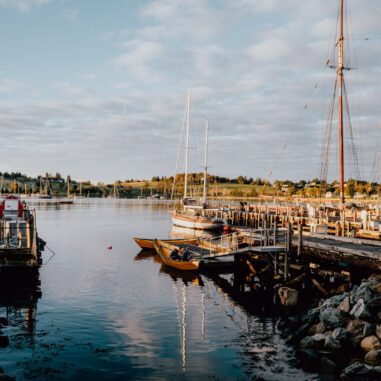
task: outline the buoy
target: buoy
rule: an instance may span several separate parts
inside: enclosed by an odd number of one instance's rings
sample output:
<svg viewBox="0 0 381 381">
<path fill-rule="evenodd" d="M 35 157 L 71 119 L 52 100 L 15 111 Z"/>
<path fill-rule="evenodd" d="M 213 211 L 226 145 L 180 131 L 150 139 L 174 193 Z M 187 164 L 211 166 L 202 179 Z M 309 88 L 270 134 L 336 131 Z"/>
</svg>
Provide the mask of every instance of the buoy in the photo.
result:
<svg viewBox="0 0 381 381">
<path fill-rule="evenodd" d="M 107 246 L 107 249 L 111 250 L 112 248 L 111 244 L 110 246 Z"/>
</svg>

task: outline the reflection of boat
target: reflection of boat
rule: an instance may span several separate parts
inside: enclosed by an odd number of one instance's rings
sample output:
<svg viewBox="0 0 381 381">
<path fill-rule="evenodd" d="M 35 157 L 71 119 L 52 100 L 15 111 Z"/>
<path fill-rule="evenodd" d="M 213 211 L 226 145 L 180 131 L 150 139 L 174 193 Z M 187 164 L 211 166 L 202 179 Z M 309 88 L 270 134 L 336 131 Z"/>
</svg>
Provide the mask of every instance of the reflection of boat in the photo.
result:
<svg viewBox="0 0 381 381">
<path fill-rule="evenodd" d="M 150 249 L 154 250 L 154 239 L 141 238 L 137 238 L 135 237 L 134 239 L 137 244 L 143 249 Z M 159 241 L 171 244 L 193 244 L 197 243 L 197 239 L 191 239 L 187 238 L 189 239 L 167 239 L 161 240 Z"/>
<path fill-rule="evenodd" d="M 182 270 L 197 270 L 199 266 L 200 261 L 196 259 L 191 259 L 188 261 L 178 261 L 170 259 L 171 251 L 179 247 L 154 239 L 154 245 L 155 249 L 162 259 L 165 264 L 172 267 Z"/>
<path fill-rule="evenodd" d="M 155 261 L 153 262 L 162 263 L 162 261 L 160 257 L 154 250 L 148 249 L 143 249 L 134 257 L 134 261 L 140 261 L 153 259 Z"/>
<path fill-rule="evenodd" d="M 168 275 L 174 280 L 180 279 L 185 283 L 191 282 L 191 283 L 195 285 L 202 286 L 204 285 L 201 277 L 196 273 L 192 272 L 188 272 L 182 271 L 172 267 L 162 264 L 159 271 Z"/>
</svg>

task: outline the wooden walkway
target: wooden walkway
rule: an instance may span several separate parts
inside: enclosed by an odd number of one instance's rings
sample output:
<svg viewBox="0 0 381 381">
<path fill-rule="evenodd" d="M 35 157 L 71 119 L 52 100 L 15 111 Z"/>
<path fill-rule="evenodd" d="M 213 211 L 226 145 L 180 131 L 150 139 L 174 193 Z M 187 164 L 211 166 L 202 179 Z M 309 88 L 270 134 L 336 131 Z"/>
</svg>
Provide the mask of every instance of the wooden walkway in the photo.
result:
<svg viewBox="0 0 381 381">
<path fill-rule="evenodd" d="M 302 245 L 301 254 L 317 258 L 334 262 L 339 262 L 346 265 L 360 266 L 370 268 L 376 271 L 381 271 L 381 242 L 354 238 L 347 238 L 324 235 L 312 235 L 311 237 L 302 237 Z M 298 237 L 294 236 L 292 240 L 292 251 L 298 250 Z"/>
</svg>

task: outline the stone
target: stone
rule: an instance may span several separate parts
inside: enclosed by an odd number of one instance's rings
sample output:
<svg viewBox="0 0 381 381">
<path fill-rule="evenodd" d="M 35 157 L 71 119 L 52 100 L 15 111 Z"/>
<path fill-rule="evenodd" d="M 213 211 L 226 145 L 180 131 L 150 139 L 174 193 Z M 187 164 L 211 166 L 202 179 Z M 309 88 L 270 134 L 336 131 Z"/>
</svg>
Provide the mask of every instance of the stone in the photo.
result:
<svg viewBox="0 0 381 381">
<path fill-rule="evenodd" d="M 325 338 L 324 346 L 324 350 L 331 352 L 337 352 L 341 349 L 341 345 L 340 341 L 336 339 L 332 336 L 331 335 L 327 335 Z"/>
<path fill-rule="evenodd" d="M 320 372 L 326 374 L 330 374 L 334 373 L 336 369 L 336 365 L 334 361 L 331 360 L 326 357 L 322 357 L 320 361 Z"/>
<path fill-rule="evenodd" d="M 338 309 L 343 311 L 347 313 L 349 313 L 351 309 L 350 300 L 349 296 L 346 296 L 342 302 L 341 302 L 337 308 Z"/>
<path fill-rule="evenodd" d="M 290 333 L 287 338 L 286 340 L 287 344 L 295 344 L 300 342 L 307 334 L 309 327 L 309 325 L 308 324 L 304 324 L 304 325 L 297 329 L 294 333 Z"/>
<path fill-rule="evenodd" d="M 348 366 L 344 369 L 340 375 L 340 378 L 346 380 L 353 380 L 367 378 L 372 379 L 372 378 L 375 374 L 374 367 L 367 365 L 357 361 L 357 362 L 354 363 Z"/>
<path fill-rule="evenodd" d="M 326 308 L 337 308 L 344 299 L 350 295 L 346 293 L 344 293 L 342 294 L 336 295 L 329 298 L 324 301 L 320 307 L 321 311 L 322 310 Z"/>
<path fill-rule="evenodd" d="M 337 308 L 328 307 L 320 312 L 320 319 L 321 321 L 324 325 L 326 330 L 329 330 L 334 329 L 338 327 L 345 327 L 347 322 L 346 315 L 343 311 L 337 309 Z"/>
<path fill-rule="evenodd" d="M 381 283 L 379 284 L 378 285 L 375 290 L 378 294 L 381 294 Z"/>
<path fill-rule="evenodd" d="M 376 297 L 375 297 L 370 300 L 366 305 L 367 308 L 373 311 L 377 311 L 381 310 L 381 295 Z"/>
<path fill-rule="evenodd" d="M 348 342 L 352 336 L 350 332 L 349 332 L 344 328 L 338 327 L 340 328 L 336 328 L 332 333 L 332 337 L 337 340 L 342 344 L 344 344 Z"/>
<path fill-rule="evenodd" d="M 353 348 L 357 348 L 360 347 L 361 341 L 363 340 L 363 336 L 361 335 L 357 336 L 353 336 L 350 338 L 350 342 Z"/>
<path fill-rule="evenodd" d="M 374 335 L 370 335 L 372 336 L 365 337 L 361 342 L 361 347 L 364 351 L 368 352 L 373 349 L 375 345 L 380 343 L 378 337 Z"/>
<path fill-rule="evenodd" d="M 318 332 L 317 331 L 318 324 L 315 324 L 313 325 L 309 328 L 307 332 L 307 336 L 311 336 L 315 334 L 316 333 L 323 333 L 324 331 L 325 330 Z"/>
<path fill-rule="evenodd" d="M 306 337 L 300 341 L 300 345 L 301 349 L 314 349 L 319 350 L 323 348 L 325 341 L 325 335 L 320 333 L 314 334 L 316 335 Z"/>
<path fill-rule="evenodd" d="M 374 296 L 372 291 L 368 288 L 364 282 L 357 290 L 354 296 L 354 300 L 357 302 L 361 299 L 363 299 L 365 303 L 369 302 L 373 297 Z"/>
<path fill-rule="evenodd" d="M 281 304 L 286 307 L 293 307 L 297 305 L 298 301 L 298 290 L 287 287 L 280 287 L 278 290 L 278 295 L 280 299 Z"/>
<path fill-rule="evenodd" d="M 316 333 L 324 333 L 326 329 L 323 322 L 319 322 L 316 327 Z"/>
<path fill-rule="evenodd" d="M 296 357 L 298 358 L 300 362 L 300 366 L 305 370 L 310 371 L 318 371 L 318 370 L 320 366 L 320 357 L 315 350 L 311 349 L 299 349 L 296 353 Z"/>
<path fill-rule="evenodd" d="M 363 283 L 373 291 L 376 291 L 378 287 L 381 283 L 381 278 L 376 276 L 371 276 L 371 277 L 367 279 L 368 280 Z"/>
<path fill-rule="evenodd" d="M 0 336 L 0 347 L 4 347 L 8 346 L 9 342 L 9 340 L 7 336 Z"/>
<path fill-rule="evenodd" d="M 303 316 L 302 322 L 305 324 L 310 324 L 310 325 L 319 323 L 320 310 L 319 308 L 315 308 L 310 310 Z"/>
<path fill-rule="evenodd" d="M 367 322 L 364 326 L 363 332 L 363 336 L 366 337 L 375 334 L 376 329 L 375 325 L 372 324 Z"/>
<path fill-rule="evenodd" d="M 373 317 L 370 312 L 367 308 L 365 304 L 364 299 L 359 299 L 356 304 L 352 309 L 349 314 L 353 316 L 357 319 L 364 320 L 373 320 Z"/>
<path fill-rule="evenodd" d="M 0 317 L 0 327 L 3 327 L 8 325 L 8 319 L 4 317 Z"/>
<path fill-rule="evenodd" d="M 373 349 L 371 350 L 365 354 L 364 362 L 367 364 L 375 366 L 380 365 L 381 365 L 381 350 L 377 350 Z"/>
<path fill-rule="evenodd" d="M 381 325 L 376 325 L 375 333 L 378 338 L 381 339 Z"/>
<path fill-rule="evenodd" d="M 366 322 L 358 319 L 354 319 L 356 320 L 351 320 L 348 324 L 346 328 L 346 330 L 352 334 L 354 336 L 362 335 Z"/>
</svg>

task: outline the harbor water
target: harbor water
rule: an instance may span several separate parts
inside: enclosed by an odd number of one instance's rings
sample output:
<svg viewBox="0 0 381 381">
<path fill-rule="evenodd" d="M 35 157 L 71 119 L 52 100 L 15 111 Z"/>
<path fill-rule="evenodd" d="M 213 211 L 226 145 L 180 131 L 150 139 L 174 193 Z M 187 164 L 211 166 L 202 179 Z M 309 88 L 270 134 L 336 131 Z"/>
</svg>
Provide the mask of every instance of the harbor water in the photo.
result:
<svg viewBox="0 0 381 381">
<path fill-rule="evenodd" d="M 260 301 L 254 299 L 244 305 L 231 295 L 218 280 L 202 275 L 183 274 L 165 267 L 158 257 L 149 252 L 140 250 L 133 240 L 134 236 L 163 238 L 173 233 L 167 202 L 139 200 L 78 199 L 71 205 L 59 205 L 53 200 L 29 201 L 29 206 L 36 209 L 39 234 L 47 243 L 40 272 L 41 287 L 19 290 L 15 293 L 8 288 L 0 291 L 0 316 L 8 320 L 2 329 L 2 334 L 8 336 L 10 344 L 5 348 L 0 348 L 0 365 L 7 374 L 19 380 L 84 380 L 169 379 L 296 380 L 316 379 L 316 375 L 306 374 L 295 366 L 294 352 L 284 342 L 277 328 L 277 316 L 261 312 Z M 219 279 L 229 278 L 228 274 Z"/>
</svg>

